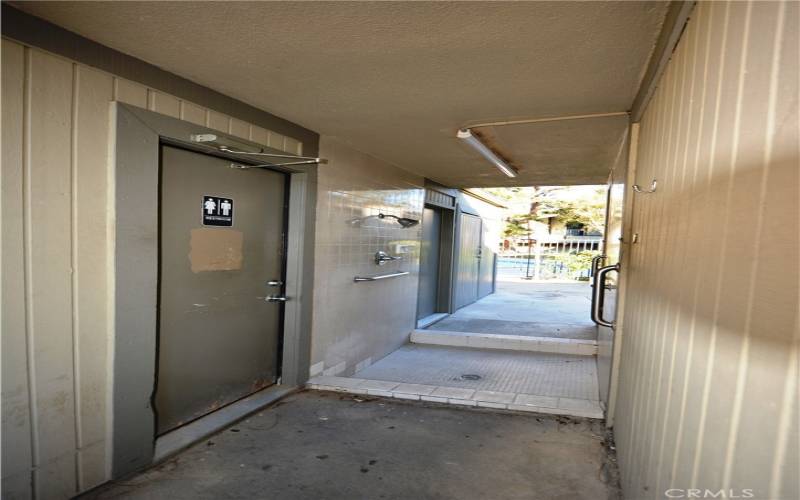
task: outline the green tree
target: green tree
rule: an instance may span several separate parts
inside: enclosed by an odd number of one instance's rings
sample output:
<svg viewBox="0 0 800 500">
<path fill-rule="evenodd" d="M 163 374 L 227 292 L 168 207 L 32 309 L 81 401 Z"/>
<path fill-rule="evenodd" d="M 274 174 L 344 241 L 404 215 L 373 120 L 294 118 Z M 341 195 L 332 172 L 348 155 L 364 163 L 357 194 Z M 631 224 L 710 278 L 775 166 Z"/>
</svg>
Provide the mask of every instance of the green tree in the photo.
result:
<svg viewBox="0 0 800 500">
<path fill-rule="evenodd" d="M 486 191 L 512 206 L 526 206 L 526 210 L 522 212 L 518 211 L 507 218 L 504 233 L 505 237 L 523 236 L 528 234 L 529 223 L 534 221 L 545 222 L 549 219 L 569 226 L 582 228 L 589 232 L 602 232 L 604 228 L 605 216 L 606 190 L 605 186 L 599 186 L 581 196 L 576 196 L 571 187 L 567 186 L 534 186 L 519 188 L 494 188 Z"/>
</svg>

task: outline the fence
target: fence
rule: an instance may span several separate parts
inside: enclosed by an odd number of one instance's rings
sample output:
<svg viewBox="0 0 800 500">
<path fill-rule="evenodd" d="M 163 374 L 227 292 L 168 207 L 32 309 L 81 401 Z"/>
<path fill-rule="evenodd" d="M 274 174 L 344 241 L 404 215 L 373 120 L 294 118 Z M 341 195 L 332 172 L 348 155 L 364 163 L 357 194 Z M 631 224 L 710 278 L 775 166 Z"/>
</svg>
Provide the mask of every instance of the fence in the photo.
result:
<svg viewBox="0 0 800 500">
<path fill-rule="evenodd" d="M 600 253 L 601 240 L 594 238 L 582 238 L 544 242 L 534 242 L 531 251 L 526 247 L 516 250 L 500 252 L 497 259 L 497 278 L 524 278 L 536 280 L 588 280 L 590 271 L 591 258 Z"/>
</svg>

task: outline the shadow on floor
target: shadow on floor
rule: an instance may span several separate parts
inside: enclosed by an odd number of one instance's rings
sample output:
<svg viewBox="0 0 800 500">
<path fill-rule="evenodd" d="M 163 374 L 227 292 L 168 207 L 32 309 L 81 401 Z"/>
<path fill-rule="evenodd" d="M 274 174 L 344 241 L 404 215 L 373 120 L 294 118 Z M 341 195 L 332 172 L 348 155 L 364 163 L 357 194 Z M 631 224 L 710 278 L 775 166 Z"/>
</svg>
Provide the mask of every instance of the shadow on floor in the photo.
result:
<svg viewBox="0 0 800 500">
<path fill-rule="evenodd" d="M 453 499 L 619 499 L 614 461 L 608 454 L 605 443 L 605 430 L 600 422 L 576 418 L 529 415 L 449 407 L 417 402 L 404 402 L 364 396 L 308 391 L 295 394 L 202 442 L 153 469 L 88 493 L 81 498 L 180 499 Z"/>
</svg>

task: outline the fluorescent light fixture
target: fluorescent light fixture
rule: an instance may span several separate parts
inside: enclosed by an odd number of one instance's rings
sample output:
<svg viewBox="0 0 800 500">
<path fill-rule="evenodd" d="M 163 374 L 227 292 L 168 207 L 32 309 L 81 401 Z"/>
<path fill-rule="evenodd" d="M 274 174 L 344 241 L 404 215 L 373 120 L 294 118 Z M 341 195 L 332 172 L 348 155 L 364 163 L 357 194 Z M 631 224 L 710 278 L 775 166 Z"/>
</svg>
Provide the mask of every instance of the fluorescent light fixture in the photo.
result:
<svg viewBox="0 0 800 500">
<path fill-rule="evenodd" d="M 507 176 L 513 178 L 517 177 L 517 171 L 510 165 L 492 151 L 475 136 L 472 133 L 470 129 L 463 129 L 458 131 L 457 136 L 468 144 Z"/>
</svg>

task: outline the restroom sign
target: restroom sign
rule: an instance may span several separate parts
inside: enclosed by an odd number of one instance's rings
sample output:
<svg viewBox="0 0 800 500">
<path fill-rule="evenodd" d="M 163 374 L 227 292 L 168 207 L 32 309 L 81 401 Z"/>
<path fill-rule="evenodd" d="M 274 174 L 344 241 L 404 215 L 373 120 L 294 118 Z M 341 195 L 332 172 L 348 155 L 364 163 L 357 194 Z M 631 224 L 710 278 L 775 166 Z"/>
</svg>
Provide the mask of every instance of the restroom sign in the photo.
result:
<svg viewBox="0 0 800 500">
<path fill-rule="evenodd" d="M 204 195 L 202 206 L 202 224 L 205 226 L 214 226 L 231 227 L 233 224 L 233 217 L 234 203 L 232 199 L 215 196 Z"/>
</svg>

